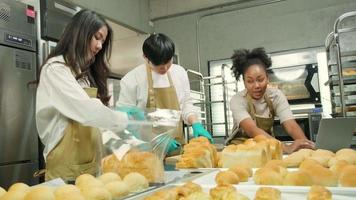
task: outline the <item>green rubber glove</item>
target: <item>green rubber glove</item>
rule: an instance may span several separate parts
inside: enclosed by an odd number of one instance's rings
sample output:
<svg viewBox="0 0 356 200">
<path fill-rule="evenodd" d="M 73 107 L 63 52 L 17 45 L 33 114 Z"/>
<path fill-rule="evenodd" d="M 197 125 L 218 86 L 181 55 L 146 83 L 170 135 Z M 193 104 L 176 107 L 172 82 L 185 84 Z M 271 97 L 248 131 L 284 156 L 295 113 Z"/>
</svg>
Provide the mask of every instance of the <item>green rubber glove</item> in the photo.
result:
<svg viewBox="0 0 356 200">
<path fill-rule="evenodd" d="M 196 137 L 202 136 L 207 138 L 212 143 L 214 143 L 213 139 L 210 133 L 205 129 L 204 128 L 200 122 L 195 122 L 197 123 L 192 124 L 193 132 L 193 136 Z"/>
<path fill-rule="evenodd" d="M 168 145 L 168 151 L 166 152 L 170 153 L 178 149 L 181 145 L 179 142 L 174 139 L 172 139 Z"/>
<path fill-rule="evenodd" d="M 115 110 L 127 113 L 129 119 L 132 120 L 138 120 L 140 121 L 145 120 L 145 114 L 143 109 L 137 107 L 131 106 L 119 106 L 121 107 L 116 107 Z"/>
</svg>

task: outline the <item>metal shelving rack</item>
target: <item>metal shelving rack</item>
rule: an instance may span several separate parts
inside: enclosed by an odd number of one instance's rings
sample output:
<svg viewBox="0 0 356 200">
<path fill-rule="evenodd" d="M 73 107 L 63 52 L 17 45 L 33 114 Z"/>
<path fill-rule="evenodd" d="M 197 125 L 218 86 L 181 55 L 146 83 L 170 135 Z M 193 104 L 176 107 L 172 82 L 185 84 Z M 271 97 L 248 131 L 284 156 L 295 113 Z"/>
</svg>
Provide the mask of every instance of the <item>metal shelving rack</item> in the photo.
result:
<svg viewBox="0 0 356 200">
<path fill-rule="evenodd" d="M 356 116 L 356 11 L 352 11 L 344 14 L 337 18 L 334 25 L 334 30 L 327 37 L 325 43 L 327 56 L 329 79 L 330 80 L 324 84 L 329 85 L 331 93 L 332 109 L 332 115 L 336 117 L 340 116 L 345 117 Z"/>
</svg>

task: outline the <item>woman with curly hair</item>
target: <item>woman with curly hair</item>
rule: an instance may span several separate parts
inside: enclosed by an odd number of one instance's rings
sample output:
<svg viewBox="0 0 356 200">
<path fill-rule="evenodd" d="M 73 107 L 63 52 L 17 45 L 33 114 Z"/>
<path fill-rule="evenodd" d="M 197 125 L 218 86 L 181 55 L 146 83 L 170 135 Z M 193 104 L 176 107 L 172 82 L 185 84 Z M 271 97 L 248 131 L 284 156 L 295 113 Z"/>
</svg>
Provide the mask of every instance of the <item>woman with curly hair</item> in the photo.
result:
<svg viewBox="0 0 356 200">
<path fill-rule="evenodd" d="M 314 149 L 314 143 L 306 138 L 305 134 L 296 122 L 290 109 L 286 96 L 278 89 L 268 87 L 269 80 L 267 70 L 271 66 L 272 62 L 263 48 L 256 48 L 252 50 L 240 49 L 235 51 L 231 58 L 233 62 L 232 70 L 237 80 L 242 76 L 245 87 L 245 89 L 233 96 L 230 102 L 230 106 L 233 116 L 234 124 L 233 131 L 228 140 L 227 143 L 240 143 L 247 138 L 252 138 L 258 135 L 263 135 L 269 137 L 273 137 L 274 136 L 272 128 L 273 128 L 274 118 L 277 116 L 288 134 L 295 140 L 291 145 L 284 145 L 282 150 L 286 153 L 290 153 L 302 148 L 309 148 Z"/>
</svg>

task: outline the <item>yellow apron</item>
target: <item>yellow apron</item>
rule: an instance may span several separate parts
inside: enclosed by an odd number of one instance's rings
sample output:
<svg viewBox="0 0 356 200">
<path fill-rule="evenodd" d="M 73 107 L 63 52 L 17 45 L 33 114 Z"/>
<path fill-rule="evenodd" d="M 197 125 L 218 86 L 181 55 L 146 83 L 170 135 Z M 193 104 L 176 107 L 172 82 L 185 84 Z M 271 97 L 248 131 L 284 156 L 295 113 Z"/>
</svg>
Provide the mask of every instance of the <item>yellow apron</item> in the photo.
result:
<svg viewBox="0 0 356 200">
<path fill-rule="evenodd" d="M 158 108 L 165 109 L 180 110 L 180 105 L 177 96 L 176 91 L 174 86 L 169 71 L 167 74 L 169 81 L 170 86 L 165 88 L 153 88 L 153 81 L 150 67 L 146 66 L 147 71 L 148 87 L 148 97 L 147 101 L 146 108 L 153 109 Z M 185 142 L 183 131 L 183 126 L 182 119 L 179 120 L 178 126 L 174 132 L 173 136 L 179 143 L 184 144 Z"/>
<path fill-rule="evenodd" d="M 273 105 L 272 101 L 268 98 L 266 94 L 265 93 L 264 98 L 266 102 L 270 112 L 269 117 L 265 118 L 266 117 L 262 117 L 256 116 L 256 112 L 251 96 L 247 93 L 248 112 L 253 120 L 254 120 L 258 128 L 260 128 L 274 137 L 273 128 L 275 112 L 274 113 Z M 238 132 L 234 138 L 229 142 L 233 144 L 238 144 L 243 143 L 246 139 L 250 138 L 249 137 L 245 131 L 240 128 Z"/>
<path fill-rule="evenodd" d="M 46 163 L 46 168 L 45 179 L 46 181 L 57 178 L 61 178 L 66 181 L 74 181 L 80 174 L 87 173 L 94 175 L 98 172 L 100 159 L 99 159 L 101 151 L 101 135 L 99 129 L 94 127 L 84 126 L 77 122 L 70 120 L 68 125 L 64 131 L 64 135 L 60 142 L 56 146 L 47 156 Z M 97 88 L 84 88 L 90 97 L 95 98 L 97 97 Z"/>
</svg>

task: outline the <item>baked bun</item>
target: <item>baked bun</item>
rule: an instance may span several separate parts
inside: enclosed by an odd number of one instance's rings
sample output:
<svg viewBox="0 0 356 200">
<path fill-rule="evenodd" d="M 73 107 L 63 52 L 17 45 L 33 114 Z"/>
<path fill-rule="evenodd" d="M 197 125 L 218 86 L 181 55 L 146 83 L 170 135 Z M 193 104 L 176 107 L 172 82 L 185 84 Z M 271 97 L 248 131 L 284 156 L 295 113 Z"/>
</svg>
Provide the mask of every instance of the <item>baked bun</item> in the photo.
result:
<svg viewBox="0 0 356 200">
<path fill-rule="evenodd" d="M 27 184 L 23 183 L 19 183 L 21 182 L 17 183 L 16 183 L 10 186 L 10 189 L 9 187 L 8 192 L 13 191 L 22 192 L 26 192 L 30 190 L 30 188 Z"/>
<path fill-rule="evenodd" d="M 117 174 L 121 174 L 119 172 L 119 164 L 120 162 L 118 158 L 113 154 L 107 156 L 102 159 L 101 164 L 102 172 L 104 173 L 113 172 Z"/>
<path fill-rule="evenodd" d="M 163 163 L 155 154 L 148 152 L 128 152 L 119 163 L 119 174 L 121 177 L 125 177 L 127 175 L 132 172 L 136 172 L 141 174 L 141 175 L 145 176 L 148 181 L 148 182 L 153 183 L 163 182 L 164 180 L 164 172 Z"/>
<path fill-rule="evenodd" d="M 69 185 L 64 185 L 57 188 L 54 193 L 55 197 L 56 200 L 65 200 L 69 199 L 74 200 L 85 200 L 81 193 L 81 192 L 78 187 L 74 186 L 75 185 L 71 185 L 67 184 Z"/>
<path fill-rule="evenodd" d="M 85 200 L 112 200 L 112 198 L 110 192 L 105 189 L 106 188 L 100 187 L 92 187 L 90 188 L 85 188 L 81 189 L 82 193 L 83 197 L 84 195 Z"/>
<path fill-rule="evenodd" d="M 104 185 L 111 182 L 116 181 L 121 181 L 121 179 L 119 175 L 113 172 L 107 172 L 109 173 L 105 173 L 98 177 L 97 179 L 101 181 Z"/>
<path fill-rule="evenodd" d="M 338 181 L 337 178 L 336 174 L 335 174 L 329 169 L 324 167 L 314 160 L 308 160 L 308 159 L 304 161 L 301 164 L 299 169 L 307 173 L 311 178 L 313 182 L 313 184 L 317 185 L 326 186 L 337 186 Z"/>
<path fill-rule="evenodd" d="M 205 193 L 201 191 L 202 192 L 195 192 L 191 194 L 185 198 L 183 199 L 186 200 L 209 200 L 210 198 L 209 194 Z"/>
<path fill-rule="evenodd" d="M 309 176 L 308 174 L 303 171 L 290 171 L 292 172 L 288 172 L 288 174 L 284 177 L 283 184 L 283 185 L 292 186 L 310 186 L 313 184 L 312 180 Z"/>
<path fill-rule="evenodd" d="M 24 200 L 24 198 L 27 192 L 25 193 L 22 191 L 9 191 L 3 195 L 0 199 L 3 200 Z"/>
<path fill-rule="evenodd" d="M 82 174 L 76 178 L 75 184 L 78 188 L 82 189 L 83 188 L 98 187 L 102 187 L 105 185 L 100 181 L 95 178 L 95 177 L 90 174 Z"/>
<path fill-rule="evenodd" d="M 281 192 L 277 189 L 269 187 L 260 187 L 256 192 L 255 196 L 255 200 L 280 200 L 281 198 Z"/>
<path fill-rule="evenodd" d="M 162 189 L 164 190 L 160 190 L 147 197 L 144 198 L 144 200 L 174 200 L 178 199 L 178 197 L 176 189 Z"/>
<path fill-rule="evenodd" d="M 284 163 L 289 167 L 298 167 L 302 161 L 303 161 L 310 156 L 313 151 L 314 150 L 308 149 L 301 149 L 296 152 L 294 152 L 283 159 Z"/>
<path fill-rule="evenodd" d="M 245 196 L 237 192 L 236 188 L 231 185 L 225 185 L 223 186 L 218 186 L 214 188 L 210 189 L 210 191 L 209 193 L 212 200 L 247 200 L 249 199 Z"/>
<path fill-rule="evenodd" d="M 235 173 L 238 177 L 240 182 L 244 182 L 248 181 L 248 179 L 251 175 L 250 171 L 253 171 L 250 168 L 238 166 L 233 167 L 229 168 L 229 171 L 231 171 Z"/>
<path fill-rule="evenodd" d="M 226 170 L 228 171 L 222 171 L 218 172 L 216 176 L 215 177 L 215 182 L 216 182 L 218 186 L 224 185 L 237 184 L 240 182 L 238 175 L 237 175 L 232 171 Z"/>
<path fill-rule="evenodd" d="M 344 167 L 350 165 L 347 161 L 343 160 L 337 160 L 334 165 L 331 166 L 330 169 L 332 171 L 336 174 L 337 177 L 339 177 L 341 173 L 342 172 Z"/>
<path fill-rule="evenodd" d="M 329 190 L 322 186 L 317 185 L 313 185 L 312 187 L 311 185 L 310 191 L 308 193 L 307 200 L 332 200 L 332 194 Z"/>
<path fill-rule="evenodd" d="M 339 160 L 345 160 L 350 164 L 356 164 L 356 151 L 352 149 L 348 148 L 343 148 L 345 149 L 342 149 L 336 152 L 336 156 L 335 157 Z"/>
<path fill-rule="evenodd" d="M 128 195 L 130 190 L 128 185 L 123 181 L 113 181 L 109 183 L 107 183 L 104 188 L 110 192 L 112 197 L 115 198 L 120 198 L 124 196 Z"/>
<path fill-rule="evenodd" d="M 263 166 L 268 160 L 266 149 L 268 149 L 269 148 L 263 145 L 265 144 L 260 143 L 255 145 L 247 144 L 249 145 L 243 144 L 239 144 L 234 147 L 231 145 L 228 147 L 223 149 L 222 154 L 222 166 L 225 168 L 229 168 L 237 165 L 241 165 L 252 168 L 258 168 Z"/>
<path fill-rule="evenodd" d="M 287 166 L 287 164 L 282 160 L 271 160 L 267 162 L 264 167 L 267 167 L 272 165 L 275 166 L 280 166 L 286 168 Z"/>
<path fill-rule="evenodd" d="M 24 200 L 55 200 L 55 195 L 54 197 L 53 189 L 49 187 L 45 186 L 37 186 L 32 188 L 31 188 L 27 193 L 24 198 Z"/>
<path fill-rule="evenodd" d="M 282 174 L 271 168 L 262 168 L 258 170 L 257 170 L 253 177 L 254 182 L 259 185 L 282 185 L 283 183 L 283 178 Z"/>
<path fill-rule="evenodd" d="M 192 182 L 188 182 L 183 185 L 178 187 L 175 189 L 177 194 L 177 199 L 179 199 L 187 197 L 191 194 L 194 193 L 198 192 L 202 192 L 202 190 L 201 186 Z"/>
<path fill-rule="evenodd" d="M 6 190 L 1 187 L 0 188 L 0 199 L 6 192 Z"/>
<path fill-rule="evenodd" d="M 356 165 L 348 165 L 343 168 L 341 173 L 340 174 L 339 181 L 341 186 L 346 187 L 356 187 Z"/>
<path fill-rule="evenodd" d="M 130 192 L 135 192 L 140 191 L 144 189 L 148 188 L 149 184 L 147 179 L 142 174 L 135 172 L 133 172 L 126 175 L 123 180 L 127 185 L 129 189 Z"/>
</svg>

